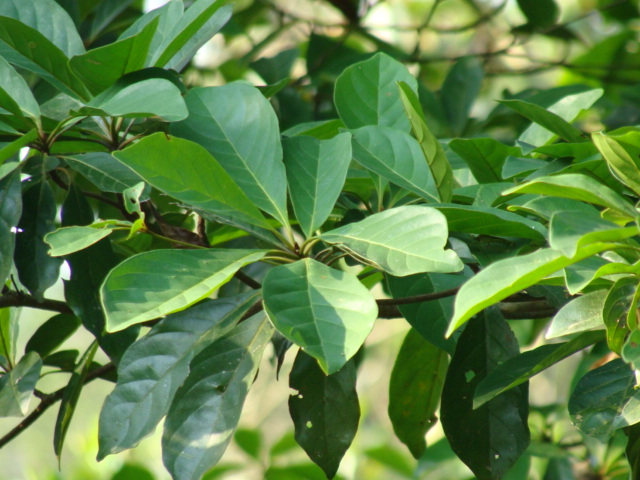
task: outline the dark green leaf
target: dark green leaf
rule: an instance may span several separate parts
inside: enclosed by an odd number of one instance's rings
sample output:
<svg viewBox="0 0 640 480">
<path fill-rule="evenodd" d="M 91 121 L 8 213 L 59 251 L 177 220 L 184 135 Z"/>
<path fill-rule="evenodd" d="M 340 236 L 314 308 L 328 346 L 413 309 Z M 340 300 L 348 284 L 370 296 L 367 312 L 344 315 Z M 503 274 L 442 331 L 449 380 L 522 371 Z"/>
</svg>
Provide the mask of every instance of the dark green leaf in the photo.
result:
<svg viewBox="0 0 640 480">
<path fill-rule="evenodd" d="M 492 138 L 474 138 L 470 139 L 456 138 L 449 143 L 449 147 L 465 161 L 476 179 L 480 183 L 487 183 L 500 182 L 502 179 L 502 172 L 503 166 L 508 156 L 520 154 L 520 149 L 516 147 L 510 147 Z"/>
<path fill-rule="evenodd" d="M 377 316 L 377 306 L 370 292 L 351 274 L 331 268 L 312 259 L 307 258 L 294 263 L 275 267 L 268 272 L 264 280 L 263 292 L 265 309 L 278 331 L 291 341 L 301 347 L 307 353 L 317 359 L 322 369 L 329 374 L 336 372 L 357 352 L 370 332 Z"/>
<path fill-rule="evenodd" d="M 15 261 L 20 280 L 38 301 L 42 301 L 45 291 L 57 281 L 62 260 L 48 255 L 49 246 L 44 241 L 44 236 L 55 229 L 54 223 L 57 213 L 54 193 L 48 183 L 44 180 L 27 188 L 23 195 L 23 210 L 18 226 L 19 232 L 16 236 Z"/>
<path fill-rule="evenodd" d="M 603 306 L 602 315 L 607 331 L 607 342 L 611 350 L 619 354 L 629 331 L 637 326 L 636 310 L 637 306 L 639 284 L 640 280 L 634 276 L 626 276 L 618 279 L 610 289 Z"/>
<path fill-rule="evenodd" d="M 544 30 L 548 29 L 555 24 L 559 16 L 559 10 L 554 0 L 538 0 L 534 2 L 523 0 L 518 0 L 517 2 L 520 9 L 526 17 L 529 25 L 533 30 Z"/>
<path fill-rule="evenodd" d="M 28 117 L 39 120 L 40 114 L 40 108 L 29 87 L 24 79 L 4 58 L 0 57 L 0 107 L 4 108 L 15 115 Z"/>
<path fill-rule="evenodd" d="M 25 349 L 26 353 L 33 351 L 37 353 L 43 358 L 50 354 L 77 330 L 81 323 L 80 319 L 74 315 L 64 314 L 57 314 L 49 319 L 39 327 L 26 344 Z"/>
<path fill-rule="evenodd" d="M 262 435 L 260 430 L 240 429 L 236 429 L 234 436 L 234 440 L 239 447 L 248 455 L 259 462 L 261 459 L 261 454 L 263 443 Z"/>
<path fill-rule="evenodd" d="M 156 477 L 148 470 L 144 467 L 139 465 L 129 464 L 124 464 L 111 478 L 110 480 L 155 480 Z"/>
<path fill-rule="evenodd" d="M 231 439 L 239 418 L 246 395 L 255 377 L 262 354 L 273 333 L 273 328 L 263 312 L 241 323 L 222 338 L 216 340 L 194 357 L 190 365 L 190 373 L 175 395 L 165 421 L 162 443 L 163 449 L 163 462 L 175 480 L 197 480 L 219 461 Z"/>
<path fill-rule="evenodd" d="M 411 329 L 407 335 L 397 356 L 391 375 L 389 387 L 389 403 L 388 412 L 397 437 L 407 446 L 415 458 L 420 458 L 426 449 L 425 435 L 437 420 L 436 414 L 448 365 L 448 356 L 445 351 L 426 341 L 415 329 Z"/>
<path fill-rule="evenodd" d="M 290 376 L 289 386 L 298 392 L 289 396 L 289 409 L 295 428 L 295 438 L 314 462 L 322 468 L 328 478 L 333 478 L 337 472 L 340 462 L 350 445 L 357 431 L 360 415 L 360 409 L 355 388 L 356 380 L 356 367 L 354 361 L 349 361 L 338 371 L 328 376 L 320 369 L 314 359 L 300 350 L 296 358 Z"/>
<path fill-rule="evenodd" d="M 608 294 L 608 290 L 602 289 L 577 297 L 562 307 L 560 311 L 554 316 L 546 334 L 546 338 L 553 338 L 574 333 L 577 333 L 589 330 L 605 328 L 602 313 L 605 300 Z"/>
<path fill-rule="evenodd" d="M 481 89 L 484 73 L 479 58 L 469 56 L 461 59 L 455 63 L 449 72 L 444 82 L 440 93 L 442 106 L 450 127 L 453 132 L 456 136 L 461 134 L 470 118 L 470 111 L 473 104 Z"/>
<path fill-rule="evenodd" d="M 197 353 L 235 326 L 238 321 L 256 299 L 254 293 L 204 302 L 187 310 L 168 316 L 152 328 L 150 332 L 131 346 L 123 356 L 118 368 L 118 382 L 115 389 L 107 398 L 100 414 L 99 448 L 98 459 L 135 446 L 142 439 L 151 434 L 162 417 L 166 414 L 175 393 L 188 374 L 190 361 Z"/>
<path fill-rule="evenodd" d="M 19 329 L 19 310 L 11 307 L 6 307 L 1 309 L 0 310 L 0 365 L 8 371 L 15 362 L 15 352 Z"/>
<path fill-rule="evenodd" d="M 19 170 L 15 170 L 0 180 L 0 284 L 4 285 L 5 281 L 9 276 L 13 263 L 14 250 L 16 234 L 12 230 L 18 223 L 20 219 L 22 211 L 22 193 Z"/>
<path fill-rule="evenodd" d="M 370 125 L 382 125 L 409 132 L 410 127 L 409 122 L 405 114 L 397 85 L 398 80 L 404 82 L 413 90 L 417 89 L 417 81 L 400 62 L 383 53 L 378 53 L 369 59 L 352 65 L 345 69 L 336 81 L 334 96 L 335 105 L 340 117 L 348 128 L 353 129 Z"/>
<path fill-rule="evenodd" d="M 495 398 L 477 409 L 473 410 L 473 394 L 480 382 L 500 364 L 518 355 L 519 349 L 516 339 L 505 321 L 495 308 L 480 315 L 468 324 L 458 340 L 457 346 L 446 376 L 441 403 L 441 419 L 445 433 L 453 449 L 461 460 L 469 467 L 480 480 L 496 480 L 502 478 L 524 452 L 531 440 L 527 423 L 528 409 L 528 384 L 523 384 Z"/>
<path fill-rule="evenodd" d="M 625 433 L 628 437 L 628 441 L 625 453 L 631 468 L 631 478 L 636 478 L 640 473 L 640 423 L 632 426 L 625 428 Z"/>
<path fill-rule="evenodd" d="M 31 397 L 36 384 L 40 377 L 40 372 L 42 365 L 42 361 L 38 354 L 34 352 L 30 352 L 25 355 L 9 372 L 0 377 L 0 416 L 4 417 L 13 416 L 23 416 L 27 414 Z"/>
</svg>

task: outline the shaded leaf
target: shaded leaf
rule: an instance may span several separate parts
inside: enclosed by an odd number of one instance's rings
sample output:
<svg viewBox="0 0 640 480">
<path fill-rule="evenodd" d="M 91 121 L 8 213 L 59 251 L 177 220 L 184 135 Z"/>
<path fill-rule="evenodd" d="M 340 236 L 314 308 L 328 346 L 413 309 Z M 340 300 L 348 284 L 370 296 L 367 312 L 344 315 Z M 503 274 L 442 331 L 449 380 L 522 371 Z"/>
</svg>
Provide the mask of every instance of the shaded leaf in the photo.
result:
<svg viewBox="0 0 640 480">
<path fill-rule="evenodd" d="M 329 267 L 314 260 L 307 258 L 294 263 L 276 267 L 270 270 L 264 278 L 263 291 L 265 309 L 278 331 L 317 360 L 321 368 L 328 374 L 336 372 L 357 352 L 370 332 L 377 315 L 377 306 L 369 291 L 352 275 Z"/>
<path fill-rule="evenodd" d="M 20 219 L 22 211 L 22 191 L 19 170 L 15 170 L 0 180 L 0 284 L 4 285 L 5 281 L 9 276 L 13 263 L 16 235 L 12 230 L 18 223 Z"/>
<path fill-rule="evenodd" d="M 43 358 L 50 354 L 77 330 L 81 322 L 79 318 L 73 315 L 65 314 L 57 314 L 50 318 L 38 328 L 28 341 L 25 347 L 25 353 L 33 351 L 37 353 Z"/>
<path fill-rule="evenodd" d="M 360 415 L 360 409 L 355 387 L 357 374 L 354 361 L 349 361 L 339 370 L 328 376 L 321 370 L 314 359 L 300 350 L 294 362 L 290 376 L 289 386 L 298 392 L 289 397 L 289 409 L 295 428 L 295 439 L 314 462 L 322 468 L 328 479 L 335 476 L 341 461 L 357 432 Z"/>
<path fill-rule="evenodd" d="M 260 461 L 263 444 L 262 436 L 260 430 L 240 429 L 236 429 L 234 436 L 234 440 L 239 447 L 248 455 L 255 460 Z"/>
<path fill-rule="evenodd" d="M 518 0 L 517 2 L 520 9 L 523 12 L 527 19 L 527 24 L 534 30 L 545 30 L 555 24 L 559 16 L 559 9 L 554 0 L 540 0 L 535 2 L 531 2 L 526 0 Z"/>
<path fill-rule="evenodd" d="M 604 303 L 602 311 L 602 316 L 607 332 L 607 342 L 611 350 L 619 354 L 626 338 L 630 330 L 635 328 L 637 324 L 636 311 L 639 291 L 639 285 L 640 279 L 634 276 L 625 276 L 617 280 L 609 291 Z"/>
<path fill-rule="evenodd" d="M 475 138 L 469 139 L 457 138 L 449 142 L 449 148 L 459 155 L 467 164 L 476 179 L 480 183 L 489 183 L 500 182 L 502 179 L 502 170 L 506 160 L 511 155 L 520 155 L 520 148 L 508 146 L 492 138 Z"/>
<path fill-rule="evenodd" d="M 0 106 L 17 116 L 26 116 L 35 119 L 39 119 L 40 115 L 40 108 L 29 87 L 24 79 L 5 59 L 0 56 Z"/>
<path fill-rule="evenodd" d="M 602 133 L 593 133 L 592 138 L 594 143 L 606 161 L 613 174 L 623 183 L 633 190 L 636 194 L 640 194 L 640 170 L 629 153 L 625 150 L 623 146 L 614 139 Z"/>
<path fill-rule="evenodd" d="M 40 377 L 40 372 L 42 365 L 42 361 L 38 354 L 34 352 L 30 352 L 20 359 L 13 369 L 3 375 L 0 379 L 0 415 L 4 417 L 13 416 L 23 416 L 27 414 L 31 397 L 36 384 Z"/>
<path fill-rule="evenodd" d="M 460 135 L 470 118 L 470 111 L 476 98 L 480 92 L 484 75 L 484 71 L 478 57 L 469 56 L 461 59 L 456 62 L 451 69 L 444 80 L 440 94 L 441 102 L 443 107 L 444 113 L 455 136 Z"/>
</svg>

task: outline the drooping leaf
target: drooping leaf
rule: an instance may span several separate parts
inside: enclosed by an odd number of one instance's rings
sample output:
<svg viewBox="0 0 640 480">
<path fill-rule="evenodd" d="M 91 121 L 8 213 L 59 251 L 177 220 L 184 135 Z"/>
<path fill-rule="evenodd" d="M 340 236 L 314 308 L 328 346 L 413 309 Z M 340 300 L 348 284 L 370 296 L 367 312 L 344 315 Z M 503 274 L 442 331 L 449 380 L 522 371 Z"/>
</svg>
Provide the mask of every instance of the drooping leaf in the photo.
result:
<svg viewBox="0 0 640 480">
<path fill-rule="evenodd" d="M 605 338 L 603 332 L 586 332 L 567 342 L 541 346 L 513 357 L 496 366 L 476 387 L 473 403 L 474 408 L 480 407 L 497 396 L 527 381 L 532 377 L 567 357 Z"/>
<path fill-rule="evenodd" d="M 189 117 L 184 121 L 172 125 L 171 133 L 198 143 L 207 149 L 253 202 L 284 225 L 288 224 L 286 200 L 286 177 L 277 117 L 267 99 L 253 86 L 242 83 L 234 83 L 223 86 L 191 89 L 185 98 L 189 111 Z"/>
<path fill-rule="evenodd" d="M 314 260 L 307 258 L 294 263 L 275 267 L 268 272 L 263 282 L 263 292 L 265 309 L 278 331 L 317 360 L 321 368 L 328 374 L 337 372 L 359 349 L 371 330 L 377 315 L 377 306 L 370 292 L 352 275 L 329 267 Z"/>
<path fill-rule="evenodd" d="M 473 104 L 480 91 L 484 75 L 484 71 L 478 58 L 473 56 L 469 56 L 461 59 L 456 62 L 451 69 L 444 80 L 440 94 L 440 98 L 443 108 L 444 113 L 455 136 L 460 135 L 470 118 L 470 111 Z"/>
<path fill-rule="evenodd" d="M 432 175 L 438 192 L 438 195 L 442 202 L 450 202 L 451 200 L 454 181 L 452 169 L 442 147 L 436 138 L 428 128 L 420 102 L 416 92 L 409 85 L 401 81 L 398 83 L 400 90 L 400 96 L 406 114 L 410 121 L 412 133 L 419 143 Z"/>
<path fill-rule="evenodd" d="M 439 194 L 434 179 L 417 140 L 405 132 L 385 126 L 366 126 L 353 131 L 352 144 L 354 159 L 364 167 L 429 201 L 439 201 Z"/>
<path fill-rule="evenodd" d="M 25 116 L 35 120 L 40 118 L 40 108 L 29 87 L 24 79 L 5 59 L 0 56 L 0 106 L 17 116 Z"/>
<path fill-rule="evenodd" d="M 110 332 L 121 330 L 129 326 L 181 310 L 205 298 L 229 280 L 233 274 L 245 265 L 258 261 L 267 253 L 263 250 L 205 249 L 207 250 L 156 250 L 144 252 L 129 258 L 119 264 L 107 275 L 100 289 L 102 303 L 106 318 L 106 330 Z"/>
<path fill-rule="evenodd" d="M 295 439 L 313 461 L 322 468 L 329 480 L 335 476 L 341 460 L 349 447 L 357 431 L 360 415 L 360 409 L 355 387 L 357 374 L 354 361 L 349 361 L 339 370 L 328 376 L 321 370 L 314 359 L 300 350 L 297 355 L 290 375 L 289 387 L 297 391 L 288 398 L 289 409 L 295 428 Z"/>
<path fill-rule="evenodd" d="M 73 315 L 65 314 L 56 314 L 40 326 L 27 342 L 25 349 L 26 353 L 33 351 L 43 358 L 50 354 L 77 330 L 81 322 L 79 318 Z"/>
<path fill-rule="evenodd" d="M 387 210 L 370 216 L 360 221 L 324 233 L 319 237 L 328 243 L 336 245 L 359 259 L 393 275 L 402 276 L 425 272 L 454 272 L 462 269 L 462 263 L 454 250 L 444 250 L 447 239 L 446 217 L 435 209 L 423 206 L 403 206 Z"/>
<path fill-rule="evenodd" d="M 592 138 L 594 143 L 606 161 L 613 174 L 637 194 L 640 194 L 640 170 L 630 155 L 619 142 L 613 138 L 602 133 L 593 133 Z"/>
<path fill-rule="evenodd" d="M 174 137 L 168 137 L 161 132 L 146 137 L 132 146 L 114 153 L 115 157 L 136 172 L 148 183 L 163 192 L 191 206 L 216 214 L 224 215 L 237 220 L 238 223 L 253 225 L 264 228 L 270 227 L 257 208 L 219 164 L 202 146 L 190 141 Z"/>
<path fill-rule="evenodd" d="M 123 163 L 115 159 L 111 154 L 104 152 L 91 152 L 72 156 L 65 156 L 64 159 L 69 165 L 73 169 L 81 174 L 104 192 L 122 193 L 126 189 L 132 187 L 140 182 L 140 177 Z"/>
<path fill-rule="evenodd" d="M 563 306 L 553 318 L 546 334 L 546 338 L 553 338 L 565 335 L 596 329 L 602 329 L 605 327 L 602 315 L 602 311 L 605 300 L 608 294 L 608 290 L 602 289 L 578 297 Z"/>
<path fill-rule="evenodd" d="M 619 354 L 626 338 L 631 329 L 635 328 L 637 324 L 637 320 L 636 313 L 640 281 L 636 276 L 625 276 L 617 280 L 609 291 L 604 303 L 602 311 L 602 316 L 607 332 L 607 342 L 611 350 Z"/>
<path fill-rule="evenodd" d="M 502 179 L 502 170 L 506 160 L 511 155 L 520 155 L 520 149 L 516 147 L 510 147 L 499 141 L 492 138 L 475 138 L 469 139 L 461 138 L 457 138 L 449 142 L 449 147 L 465 161 L 476 179 L 480 183 L 489 183 L 500 182 Z"/>
<path fill-rule="evenodd" d="M 378 53 L 367 60 L 348 66 L 338 78 L 335 85 L 334 98 L 336 108 L 342 120 L 348 128 L 353 129 L 370 125 L 383 125 L 407 132 L 410 128 L 409 122 L 405 114 L 397 86 L 398 81 L 405 82 L 413 91 L 417 89 L 417 81 L 400 62 L 383 53 Z"/>
<path fill-rule="evenodd" d="M 153 433 L 158 423 L 167 412 L 175 393 L 187 376 L 191 359 L 200 351 L 235 326 L 242 316 L 256 299 L 256 294 L 244 294 L 239 296 L 207 301 L 181 312 L 169 315 L 152 328 L 150 332 L 131 346 L 124 355 L 118 367 L 118 382 L 113 392 L 107 397 L 100 415 L 98 460 L 134 446 L 142 439 Z"/>
<path fill-rule="evenodd" d="M 27 188 L 23 195 L 23 208 L 22 215 L 18 224 L 19 232 L 16 236 L 15 262 L 21 282 L 39 302 L 44 299 L 44 292 L 57 281 L 62 260 L 48 255 L 49 246 L 44 242 L 44 236 L 55 229 L 54 223 L 57 212 L 54 194 L 47 181 L 43 180 Z"/>
<path fill-rule="evenodd" d="M 6 417 L 11 416 L 23 416 L 27 414 L 33 391 L 40 376 L 40 372 L 42 365 L 42 361 L 38 354 L 34 352 L 29 352 L 7 373 L 0 378 L 0 416 Z"/>
<path fill-rule="evenodd" d="M 389 401 L 388 412 L 396 435 L 409 449 L 414 458 L 420 458 L 426 449 L 425 434 L 437 422 L 436 411 L 439 403 L 448 365 L 448 357 L 445 351 L 426 341 L 415 329 L 411 329 L 405 338 L 394 365 L 389 384 Z"/>
<path fill-rule="evenodd" d="M 605 442 L 613 435 L 616 430 L 640 422 L 640 411 L 637 407 L 640 396 L 640 392 L 636 387 L 636 380 L 633 370 L 620 359 L 615 359 L 598 368 L 592 370 L 582 377 L 571 394 L 568 405 L 569 412 L 574 425 L 587 434 Z"/>
<path fill-rule="evenodd" d="M 328 218 L 342 190 L 352 156 L 351 136 L 348 132 L 326 140 L 320 140 L 307 136 L 300 136 L 289 138 L 283 140 L 284 159 L 292 204 L 298 220 L 308 239 Z"/>
<path fill-rule="evenodd" d="M 86 377 L 90 369 L 94 357 L 98 347 L 98 342 L 94 341 L 84 354 L 72 374 L 65 388 L 58 413 L 54 429 L 54 452 L 60 461 L 65 438 L 81 392 L 84 386 Z"/>
<path fill-rule="evenodd" d="M 480 480 L 499 480 L 512 467 L 528 446 L 530 438 L 527 422 L 528 412 L 528 384 L 522 384 L 495 398 L 477 409 L 473 409 L 473 395 L 477 386 L 497 365 L 519 355 L 518 342 L 504 319 L 495 308 L 485 312 L 470 322 L 460 336 L 445 379 L 440 409 L 443 428 L 453 450 Z"/>
<path fill-rule="evenodd" d="M 218 462 L 232 438 L 248 391 L 255 377 L 263 351 L 273 334 L 273 328 L 263 312 L 243 322 L 221 338 L 215 341 L 193 358 L 190 365 L 190 373 L 175 395 L 165 421 L 162 443 L 164 464 L 175 480 L 197 480 Z"/>
<path fill-rule="evenodd" d="M 18 223 L 20 219 L 22 211 L 22 193 L 19 170 L 15 170 L 0 180 L 0 284 L 4 285 L 5 281 L 8 277 L 12 268 L 16 235 L 12 230 Z"/>
</svg>

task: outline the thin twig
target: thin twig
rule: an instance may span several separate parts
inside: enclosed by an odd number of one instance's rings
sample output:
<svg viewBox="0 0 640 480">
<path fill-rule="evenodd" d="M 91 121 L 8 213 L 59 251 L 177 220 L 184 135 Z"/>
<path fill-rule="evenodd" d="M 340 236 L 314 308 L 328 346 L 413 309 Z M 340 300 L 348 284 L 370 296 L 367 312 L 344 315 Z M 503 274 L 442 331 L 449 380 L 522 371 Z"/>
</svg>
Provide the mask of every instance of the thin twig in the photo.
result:
<svg viewBox="0 0 640 480">
<path fill-rule="evenodd" d="M 50 299 L 44 299 L 43 301 L 39 301 L 34 297 L 25 293 L 16 291 L 8 291 L 0 295 L 0 308 L 11 307 L 27 307 L 58 312 L 59 313 L 74 314 L 66 302 Z"/>
</svg>

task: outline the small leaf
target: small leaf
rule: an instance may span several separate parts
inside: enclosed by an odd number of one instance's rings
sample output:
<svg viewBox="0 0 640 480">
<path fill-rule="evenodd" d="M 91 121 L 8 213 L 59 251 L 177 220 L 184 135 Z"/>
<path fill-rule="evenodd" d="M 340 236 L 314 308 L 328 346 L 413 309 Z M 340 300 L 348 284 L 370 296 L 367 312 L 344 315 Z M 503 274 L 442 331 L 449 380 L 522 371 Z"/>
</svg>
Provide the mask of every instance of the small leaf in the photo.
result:
<svg viewBox="0 0 640 480">
<path fill-rule="evenodd" d="M 426 341 L 415 329 L 411 329 L 405 338 L 394 365 L 389 384 L 389 403 L 388 412 L 396 435 L 409 449 L 416 460 L 420 458 L 426 450 L 425 434 L 437 421 L 436 412 L 440 399 L 448 365 L 448 357 L 445 351 Z"/>
<path fill-rule="evenodd" d="M 262 354 L 273 333 L 273 328 L 264 314 L 258 314 L 240 324 L 223 337 L 215 341 L 193 358 L 190 365 L 190 373 L 175 395 L 165 421 L 162 442 L 164 464 L 175 480 L 197 480 L 219 461 L 232 438 L 248 391 L 255 377 Z"/>
<path fill-rule="evenodd" d="M 42 361 L 38 354 L 34 352 L 29 352 L 14 366 L 14 368 L 0 377 L 0 416 L 6 417 L 11 416 L 23 416 L 27 414 L 31 397 L 36 384 L 40 377 L 40 372 L 42 365 Z"/>
<path fill-rule="evenodd" d="M 400 62 L 383 53 L 377 53 L 367 60 L 351 65 L 345 69 L 337 79 L 335 84 L 334 101 L 340 117 L 348 128 L 353 129 L 370 125 L 382 125 L 409 132 L 410 126 L 408 120 L 404 113 L 397 85 L 398 80 L 404 82 L 414 91 L 418 88 L 416 80 Z"/>
<path fill-rule="evenodd" d="M 474 409 L 478 408 L 499 395 L 527 381 L 532 377 L 543 371 L 569 356 L 604 339 L 603 332 L 586 332 L 567 342 L 549 345 L 544 345 L 511 358 L 496 366 L 476 387 L 473 404 Z"/>
<path fill-rule="evenodd" d="M 153 433 L 156 426 L 167 412 L 174 395 L 188 374 L 190 361 L 197 353 L 235 326 L 241 317 L 256 300 L 256 294 L 245 294 L 239 296 L 206 301 L 187 310 L 167 316 L 152 328 L 150 332 L 132 345 L 123 356 L 118 368 L 118 383 L 106 400 L 100 414 L 99 441 L 99 461 L 110 454 L 114 454 L 137 445 L 140 440 Z"/>
<path fill-rule="evenodd" d="M 355 385 L 357 376 L 355 362 L 348 361 L 340 370 L 328 376 L 320 369 L 314 359 L 300 350 L 294 362 L 290 376 L 289 386 L 298 392 L 289 397 L 289 409 L 295 428 L 295 439 L 312 461 L 321 467 L 329 480 L 335 476 L 341 461 L 357 432 L 360 415 L 360 409 Z"/>
<path fill-rule="evenodd" d="M 0 364 L 5 370 L 9 370 L 14 363 L 15 365 L 15 353 L 19 330 L 19 309 L 8 307 L 0 308 Z"/>
<path fill-rule="evenodd" d="M 611 288 L 605 300 L 602 311 L 602 315 L 607 331 L 607 342 L 611 350 L 619 354 L 630 330 L 635 328 L 637 323 L 636 312 L 639 291 L 639 284 L 640 280 L 635 276 L 625 276 L 617 280 Z"/>
<path fill-rule="evenodd" d="M 441 419 L 444 431 L 453 450 L 480 480 L 496 480 L 502 478 L 524 452 L 531 440 L 527 423 L 528 411 L 528 384 L 523 384 L 495 398 L 477 409 L 473 409 L 473 394 L 479 384 L 496 366 L 519 354 L 518 342 L 504 319 L 495 308 L 485 312 L 470 322 L 460 336 L 446 376 L 441 401 Z"/>
<path fill-rule="evenodd" d="M 113 232 L 113 228 L 96 228 L 89 226 L 71 226 L 61 228 L 49 233 L 44 237 L 44 241 L 51 246 L 48 254 L 53 257 L 64 256 L 86 248 L 96 243 L 109 235 Z"/>
<path fill-rule="evenodd" d="M 364 167 L 429 201 L 439 201 L 438 191 L 434 180 L 418 141 L 405 132 L 385 126 L 366 126 L 353 131 L 352 144 L 354 159 Z"/>
<path fill-rule="evenodd" d="M 22 211 L 22 191 L 20 177 L 20 170 L 14 170 L 9 174 L 0 180 L 0 284 L 4 285 L 5 281 L 9 276 L 13 263 L 16 234 L 12 230 L 18 223 L 20 219 Z"/>
<path fill-rule="evenodd" d="M 605 300 L 608 294 L 608 289 L 601 289 L 575 298 L 563 306 L 553 318 L 546 334 L 546 338 L 554 338 L 565 335 L 596 329 L 601 329 L 605 328 L 602 313 Z"/>
<path fill-rule="evenodd" d="M 205 298 L 229 280 L 234 273 L 247 264 L 259 261 L 267 251 L 260 250 L 205 249 L 207 250 L 157 250 L 149 251 L 130 257 L 116 266 L 106 277 L 101 287 L 101 299 L 106 317 L 106 329 L 110 332 L 121 330 L 129 326 L 181 310 Z"/>
<path fill-rule="evenodd" d="M 592 138 L 594 143 L 606 161 L 610 169 L 615 176 L 637 194 L 640 194 L 640 170 L 629 153 L 625 150 L 623 146 L 614 139 L 602 133 L 593 133 Z"/>
<path fill-rule="evenodd" d="M 502 179 L 502 172 L 506 159 L 510 156 L 514 156 L 521 155 L 520 149 L 516 147 L 510 147 L 497 140 L 490 138 L 474 138 L 470 139 L 456 138 L 449 143 L 449 148 L 459 155 L 467 164 L 477 181 L 482 184 L 500 182 Z"/>
<path fill-rule="evenodd" d="M 630 334 L 625 341 L 623 346 L 621 350 L 621 355 L 622 359 L 632 367 L 634 371 L 638 371 L 640 364 L 640 330 L 633 330 Z"/>
<path fill-rule="evenodd" d="M 114 158 L 111 154 L 104 152 L 90 152 L 83 154 L 63 157 L 69 166 L 81 174 L 95 185 L 102 191 L 106 192 L 121 193 L 126 189 L 132 187 L 140 182 L 140 178 L 137 174 L 124 164 Z"/>
<path fill-rule="evenodd" d="M 387 210 L 370 216 L 362 220 L 322 234 L 320 238 L 328 243 L 336 245 L 359 259 L 393 275 L 402 276 L 425 272 L 454 272 L 462 269 L 462 263 L 453 250 L 444 250 L 448 235 L 445 217 L 435 209 L 423 206 L 403 206 Z"/>
<path fill-rule="evenodd" d="M 377 315 L 377 306 L 369 291 L 352 275 L 329 267 L 309 258 L 273 268 L 265 276 L 263 290 L 265 309 L 278 331 L 317 360 L 321 368 L 328 374 L 336 372 L 357 352 L 370 332 Z"/>
<path fill-rule="evenodd" d="M 40 108 L 29 87 L 24 79 L 5 59 L 0 56 L 0 106 L 17 116 L 25 116 L 34 119 L 39 119 L 40 115 Z"/>
<path fill-rule="evenodd" d="M 320 140 L 307 136 L 301 136 L 283 139 L 284 160 L 292 203 L 298 220 L 307 238 L 311 237 L 316 230 L 321 227 L 329 216 L 342 190 L 352 156 L 351 137 L 350 133 L 343 133 L 327 140 Z"/>
<path fill-rule="evenodd" d="M 37 353 L 43 358 L 50 354 L 77 330 L 81 322 L 79 318 L 73 315 L 65 314 L 57 314 L 50 318 L 38 328 L 28 341 L 25 347 L 25 353 L 33 351 Z"/>
<path fill-rule="evenodd" d="M 478 58 L 470 56 L 458 60 L 453 66 L 447 75 L 442 86 L 441 93 L 441 101 L 445 115 L 455 136 L 460 136 L 470 118 L 470 111 L 476 98 L 480 92 L 484 75 L 484 71 Z"/>
</svg>

